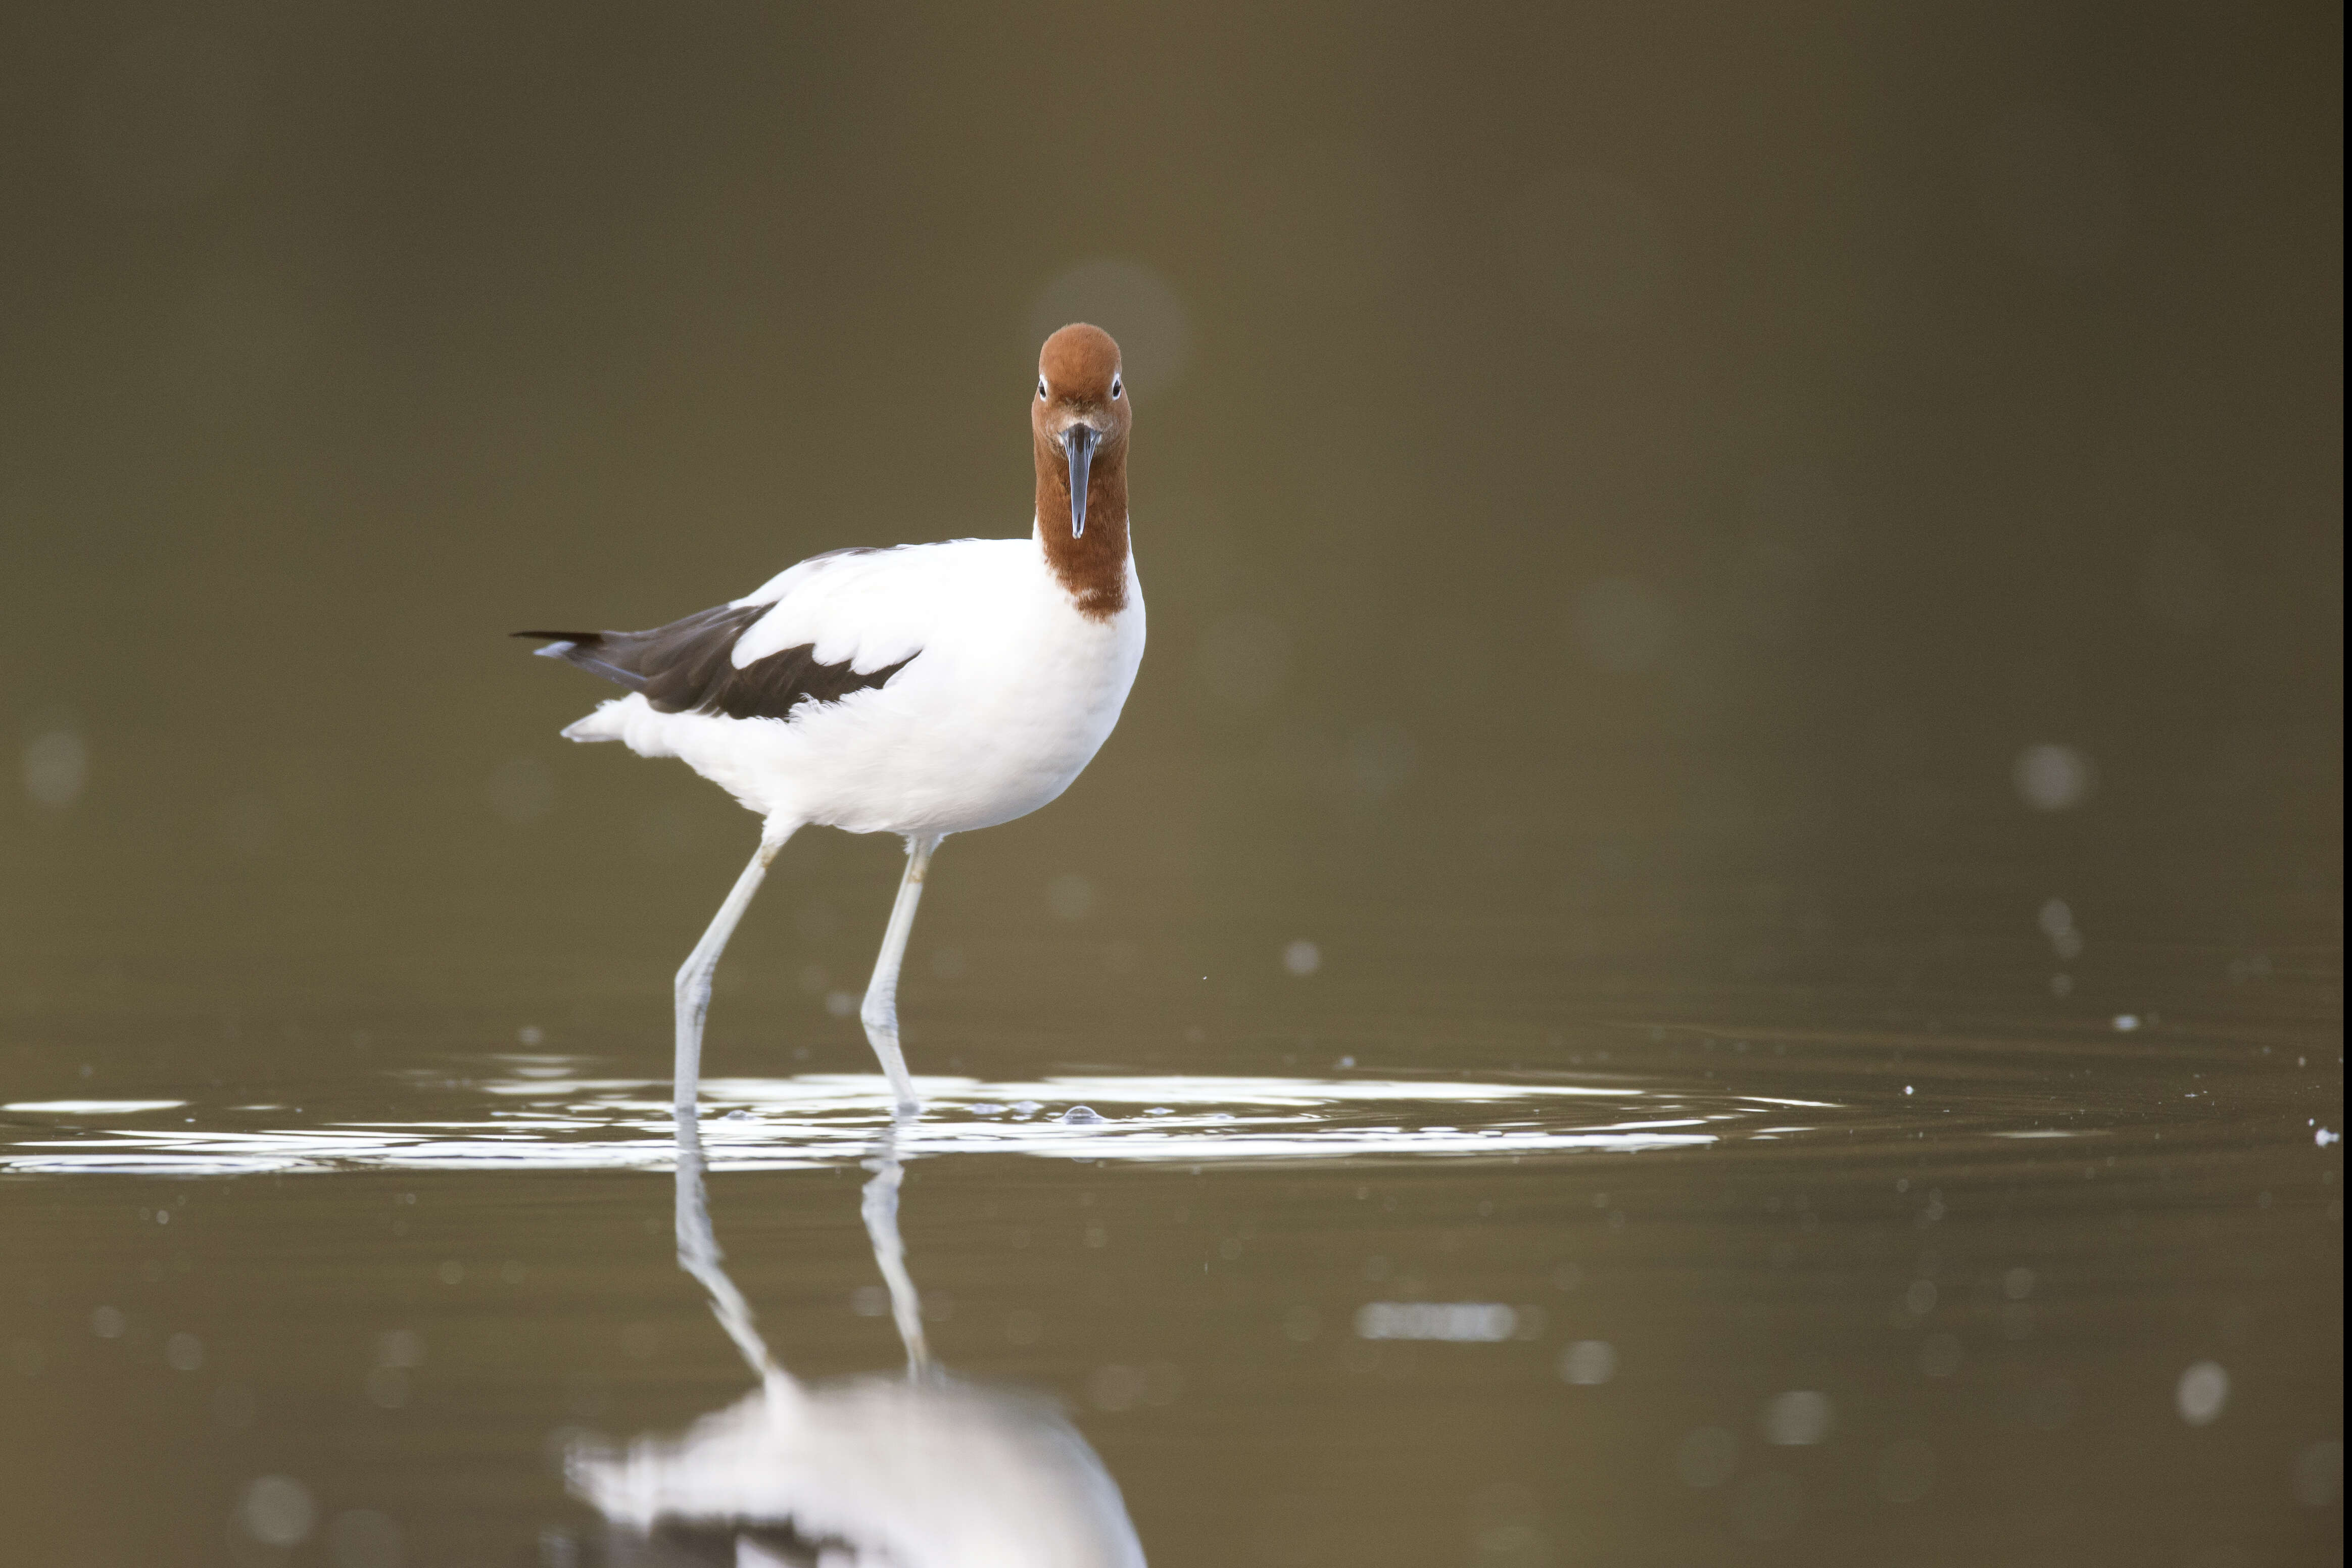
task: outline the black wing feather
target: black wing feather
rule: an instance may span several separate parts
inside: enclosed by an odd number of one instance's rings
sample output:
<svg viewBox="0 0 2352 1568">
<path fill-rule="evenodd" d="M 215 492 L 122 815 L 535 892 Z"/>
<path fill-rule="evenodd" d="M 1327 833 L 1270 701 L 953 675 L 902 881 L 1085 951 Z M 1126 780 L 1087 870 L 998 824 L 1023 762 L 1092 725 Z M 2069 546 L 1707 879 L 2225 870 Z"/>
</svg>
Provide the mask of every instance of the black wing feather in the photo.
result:
<svg viewBox="0 0 2352 1568">
<path fill-rule="evenodd" d="M 913 658 L 861 674 L 846 664 L 817 663 L 813 643 L 786 648 L 738 670 L 731 662 L 732 651 L 743 632 L 773 607 L 769 605 L 716 607 L 646 632 L 531 631 L 513 635 L 552 640 L 540 652 L 639 693 L 658 711 L 715 714 L 738 718 L 784 718 L 801 702 L 835 702 L 855 691 L 880 687 Z"/>
</svg>

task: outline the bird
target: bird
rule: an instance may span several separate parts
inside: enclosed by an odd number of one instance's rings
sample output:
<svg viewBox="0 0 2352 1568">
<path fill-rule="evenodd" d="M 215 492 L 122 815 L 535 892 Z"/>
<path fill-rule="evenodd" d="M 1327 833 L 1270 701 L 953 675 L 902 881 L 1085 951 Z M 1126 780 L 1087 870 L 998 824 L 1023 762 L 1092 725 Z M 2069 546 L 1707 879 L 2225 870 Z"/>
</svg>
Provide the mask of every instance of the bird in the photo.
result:
<svg viewBox="0 0 2352 1568">
<path fill-rule="evenodd" d="M 744 597 L 645 632 L 516 632 L 546 644 L 535 651 L 628 689 L 561 732 L 574 742 L 619 742 L 642 757 L 679 758 L 761 818 L 760 845 L 675 977 L 674 1108 L 694 1107 L 713 974 L 726 944 L 784 843 L 804 826 L 898 834 L 908 860 L 859 1015 L 902 1119 L 921 1108 L 899 1041 L 896 987 L 932 855 L 946 837 L 1016 820 L 1060 797 L 1111 735 L 1135 679 L 1146 642 L 1145 604 L 1130 546 L 1127 478 L 1132 413 L 1118 342 L 1098 326 L 1073 322 L 1044 340 L 1030 411 L 1035 505 L 1029 535 L 835 550 L 800 561 Z"/>
</svg>

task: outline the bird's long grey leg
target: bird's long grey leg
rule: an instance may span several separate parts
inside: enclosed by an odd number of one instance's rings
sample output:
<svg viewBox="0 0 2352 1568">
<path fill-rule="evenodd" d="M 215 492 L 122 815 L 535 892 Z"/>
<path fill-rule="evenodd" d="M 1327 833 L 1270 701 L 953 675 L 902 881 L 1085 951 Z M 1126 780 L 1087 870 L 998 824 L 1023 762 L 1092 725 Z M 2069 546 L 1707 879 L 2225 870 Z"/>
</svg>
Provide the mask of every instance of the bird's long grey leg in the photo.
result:
<svg viewBox="0 0 2352 1568">
<path fill-rule="evenodd" d="M 779 851 L 799 824 L 771 822 L 763 828 L 761 845 L 740 875 L 706 932 L 676 976 L 676 1047 L 674 1065 L 674 1108 L 691 1114 L 697 1100 L 702 1033 L 710 998 L 712 977 L 720 954 Z"/>
<path fill-rule="evenodd" d="M 900 1049 L 896 1008 L 896 992 L 906 947 L 933 852 L 941 840 L 937 836 L 908 839 L 908 863 L 861 1010 L 861 1021 L 892 1088 L 898 1115 L 908 1119 L 919 1113 L 920 1105 Z"/>
<path fill-rule="evenodd" d="M 715 1317 L 752 1370 L 775 1396 L 793 1388 L 793 1379 L 776 1364 L 757 1330 L 751 1308 L 722 1267 L 722 1257 L 709 1214 L 705 1190 L 705 1160 L 697 1119 L 687 1110 L 676 1114 L 675 1228 L 678 1265 L 703 1286 Z"/>
<path fill-rule="evenodd" d="M 920 1315 L 919 1298 L 907 1268 L 898 1214 L 903 1171 L 896 1148 L 898 1128 L 895 1124 L 884 1133 L 868 1169 L 874 1172 L 862 1192 L 861 1209 L 877 1266 L 887 1284 L 895 1322 L 906 1351 L 910 1376 L 919 1377 L 929 1372 L 931 1364 Z"/>
</svg>

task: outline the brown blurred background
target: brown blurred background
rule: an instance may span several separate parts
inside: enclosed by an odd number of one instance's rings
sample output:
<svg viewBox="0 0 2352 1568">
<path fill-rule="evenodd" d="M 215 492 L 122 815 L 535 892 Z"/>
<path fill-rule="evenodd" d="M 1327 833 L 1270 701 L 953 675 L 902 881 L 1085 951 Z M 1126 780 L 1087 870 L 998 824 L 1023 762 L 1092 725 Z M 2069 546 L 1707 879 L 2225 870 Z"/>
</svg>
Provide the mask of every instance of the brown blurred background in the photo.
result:
<svg viewBox="0 0 2352 1568">
<path fill-rule="evenodd" d="M 753 823 L 686 769 L 556 737 L 610 688 L 526 654 L 518 626 L 650 626 L 737 596 L 813 551 L 1028 528 L 1030 374 L 1045 330 L 1083 316 L 1120 336 L 1138 406 L 1132 494 L 1152 642 L 1119 732 L 1063 802 L 945 848 L 913 942 L 903 1010 L 918 1071 L 1502 1076 L 1525 1068 L 1706 1104 L 1760 1093 L 1793 1124 L 1704 1153 L 1137 1171 L 971 1155 L 912 1169 L 907 1237 L 950 1365 L 1085 1394 L 1104 1371 L 1181 1365 L 1181 1402 L 1086 1420 L 1160 1563 L 1538 1562 L 1562 1561 L 2255 1564 L 2341 1554 L 2342 9 L 2316 4 L 971 5 L 14 2 L 0 8 L 0 1077 L 10 1155 L 90 1152 L 127 1125 L 55 1101 L 150 1099 L 154 1138 L 449 1127 L 495 1151 L 518 1100 L 477 1086 L 510 1071 L 626 1082 L 668 1071 L 669 976 L 752 847 Z M 740 1393 L 742 1375 L 675 1260 L 665 1178 L 479 1166 L 232 1182 L 11 1174 L 0 1186 L 1 1513 L 44 1562 L 297 1562 L 228 1519 L 257 1476 L 297 1477 L 329 1527 L 383 1509 L 426 1562 L 576 1563 L 550 1430 L 669 1431 Z M 814 832 L 793 843 L 719 969 L 713 1077 L 871 1071 L 853 1010 L 897 877 L 895 843 Z M 789 1364 L 814 1375 L 893 1363 L 847 1169 L 721 1177 L 718 1229 Z M 1541 1344 L 1367 1346 L 1345 1328 L 1370 1294 L 1548 1304 Z M 1839 1439 L 1696 1480 L 1677 1457 L 1795 1389 L 1835 1396 Z M 2189 1414 L 2178 1379 L 2210 1364 L 2235 1380 L 2227 1416 Z M 1564 1344 L 1623 1350 L 1611 1388 L 1553 1374 Z"/>
<path fill-rule="evenodd" d="M 1172 975 L 1224 938 L 1263 967 L 1294 926 L 1408 912 L 1493 922 L 1570 961 L 1643 963 L 1673 945 L 1733 979 L 1916 971 L 1958 941 L 1938 896 L 2021 863 L 2035 893 L 2097 880 L 2100 930 L 2274 950 L 2335 929 L 2341 766 L 2341 11 L 2333 5 L 901 6 L 446 5 L 18 5 L 0 30 L 0 636 L 13 787 L 0 792 L 0 928 L 18 1006 L 73 1008 L 124 985 L 432 991 L 530 970 L 650 998 L 751 845 L 751 823 L 685 771 L 554 738 L 603 689 L 522 656 L 514 626 L 653 624 L 731 597 L 814 550 L 1026 528 L 1025 383 L 1042 329 L 1087 315 L 1127 341 L 1139 410 L 1135 497 L 1152 647 L 1119 735 L 1064 804 L 949 852 L 919 946 L 1008 932 L 1116 941 Z M 887 904 L 893 847 L 813 835 L 767 939 L 852 971 Z M 1983 918 L 2034 946 L 2032 903 Z"/>
</svg>

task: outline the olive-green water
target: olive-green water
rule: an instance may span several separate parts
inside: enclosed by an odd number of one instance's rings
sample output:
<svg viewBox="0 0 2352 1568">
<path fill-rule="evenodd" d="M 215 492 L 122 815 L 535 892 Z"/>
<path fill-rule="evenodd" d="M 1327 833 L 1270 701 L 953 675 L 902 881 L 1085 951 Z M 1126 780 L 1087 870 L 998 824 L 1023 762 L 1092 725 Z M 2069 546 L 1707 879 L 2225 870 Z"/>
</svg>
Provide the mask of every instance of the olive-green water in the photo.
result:
<svg viewBox="0 0 2352 1568">
<path fill-rule="evenodd" d="M 1119 1561 L 1175 1564 L 2298 1564 L 2342 1559 L 2341 17 L 2114 8 L 595 8 L 530 5 L 341 10 L 31 7 L 0 52 L 0 1558 L 47 1564 L 526 1565 Z M 789 846 L 719 970 L 700 1124 L 681 1150 L 667 1108 L 670 976 L 753 845 L 751 820 L 682 768 L 555 738 L 603 690 L 503 639 L 525 624 L 650 625 L 727 600 L 818 549 L 1026 529 L 1026 397 L 1036 339 L 1076 316 L 1121 337 L 1136 404 L 1133 507 L 1151 644 L 1118 733 L 1062 801 L 940 851 L 900 998 L 924 1117 L 891 1131 L 854 1011 L 898 873 L 896 843 L 812 831 Z"/>
</svg>

